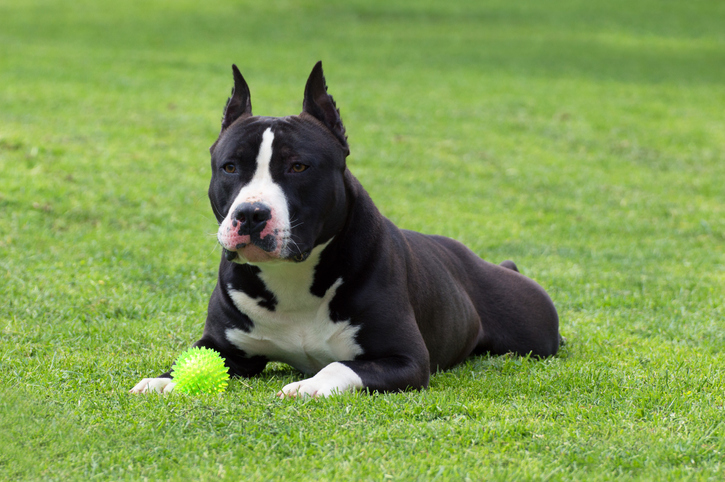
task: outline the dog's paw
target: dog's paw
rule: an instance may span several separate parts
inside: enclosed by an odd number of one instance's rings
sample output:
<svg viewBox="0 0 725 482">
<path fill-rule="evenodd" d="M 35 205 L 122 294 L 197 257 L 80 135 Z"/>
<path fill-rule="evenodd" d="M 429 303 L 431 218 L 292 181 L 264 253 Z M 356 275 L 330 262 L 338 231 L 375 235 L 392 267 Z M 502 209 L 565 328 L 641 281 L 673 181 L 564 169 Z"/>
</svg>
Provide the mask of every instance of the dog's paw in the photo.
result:
<svg viewBox="0 0 725 482">
<path fill-rule="evenodd" d="M 307 396 L 316 397 L 328 397 L 332 395 L 354 390 L 364 387 L 362 381 L 358 375 L 351 369 L 342 363 L 334 362 L 325 367 L 313 377 L 308 379 L 286 385 L 277 395 L 281 398 L 290 397 Z"/>
<path fill-rule="evenodd" d="M 154 392 L 159 393 L 168 393 L 172 391 L 176 384 L 171 378 L 145 378 L 133 387 L 128 393 L 141 393 Z"/>
</svg>

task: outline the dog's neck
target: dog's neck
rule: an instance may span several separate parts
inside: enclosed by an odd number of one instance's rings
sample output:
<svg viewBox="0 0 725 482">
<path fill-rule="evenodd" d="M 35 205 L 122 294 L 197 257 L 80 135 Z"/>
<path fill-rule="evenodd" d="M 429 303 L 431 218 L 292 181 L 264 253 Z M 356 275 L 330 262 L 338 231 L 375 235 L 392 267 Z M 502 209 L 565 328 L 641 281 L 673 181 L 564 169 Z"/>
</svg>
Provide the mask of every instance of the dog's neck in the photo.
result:
<svg viewBox="0 0 725 482">
<path fill-rule="evenodd" d="M 300 302 L 304 300 L 314 303 L 314 297 L 311 297 L 310 289 L 314 281 L 315 273 L 321 253 L 331 240 L 314 248 L 308 258 L 304 262 L 274 261 L 255 264 L 254 266 L 260 269 L 258 276 L 264 283 L 267 289 L 273 293 L 278 303 L 277 310 L 284 311 L 289 307 L 300 308 Z"/>
</svg>

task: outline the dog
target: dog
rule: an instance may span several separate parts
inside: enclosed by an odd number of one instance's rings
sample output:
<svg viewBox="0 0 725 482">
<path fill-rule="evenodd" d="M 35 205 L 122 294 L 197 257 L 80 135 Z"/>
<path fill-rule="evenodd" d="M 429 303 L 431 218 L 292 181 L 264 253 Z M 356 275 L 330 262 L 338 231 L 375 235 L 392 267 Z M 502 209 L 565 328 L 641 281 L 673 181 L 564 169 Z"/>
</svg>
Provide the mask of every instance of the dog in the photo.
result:
<svg viewBox="0 0 725 482">
<path fill-rule="evenodd" d="M 250 377 L 261 373 L 269 361 L 285 362 L 310 377 L 282 387 L 278 397 L 323 396 L 357 390 L 388 392 L 427 388 L 431 373 L 449 368 L 476 354 L 513 354 L 546 357 L 556 354 L 560 343 L 558 315 L 551 298 L 537 283 L 519 273 L 515 263 L 505 260 L 500 266 L 485 261 L 459 242 L 446 237 L 402 230 L 382 215 L 345 163 L 350 152 L 345 129 L 334 99 L 328 93 L 321 62 L 316 63 L 307 81 L 301 114 L 278 118 L 252 115 L 249 87 L 237 67 L 233 65 L 234 88 L 224 110 L 219 137 L 210 148 L 212 173 L 208 195 L 219 226 L 217 236 L 222 251 L 217 284 L 211 296 L 202 338 L 193 345 L 218 350 L 232 376 Z M 169 371 L 156 378 L 144 378 L 130 392 L 171 392 L 175 384 Z"/>
</svg>

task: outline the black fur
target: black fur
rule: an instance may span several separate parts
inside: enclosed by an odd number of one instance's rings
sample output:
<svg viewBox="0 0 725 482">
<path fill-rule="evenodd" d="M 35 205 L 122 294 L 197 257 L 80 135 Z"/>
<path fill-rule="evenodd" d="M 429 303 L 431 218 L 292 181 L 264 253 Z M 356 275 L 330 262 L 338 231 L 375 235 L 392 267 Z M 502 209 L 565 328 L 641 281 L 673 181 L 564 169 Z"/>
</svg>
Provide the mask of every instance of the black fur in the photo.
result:
<svg viewBox="0 0 725 482">
<path fill-rule="evenodd" d="M 329 318 L 337 323 L 344 320 L 359 328 L 355 340 L 364 352 L 353 360 L 339 360 L 359 375 L 366 389 L 388 391 L 427 387 L 430 373 L 456 365 L 470 355 L 483 353 L 549 356 L 557 352 L 559 344 L 558 317 L 551 299 L 539 285 L 520 274 L 514 262 L 506 261 L 500 266 L 486 262 L 456 240 L 398 229 L 378 211 L 370 197 L 345 165 L 349 150 L 345 129 L 334 101 L 328 93 L 320 62 L 308 78 L 301 115 L 278 118 L 252 116 L 249 88 L 234 66 L 235 87 L 224 114 L 220 136 L 212 147 L 212 178 L 208 194 L 217 219 L 222 222 L 240 190 L 254 175 L 262 133 L 270 127 L 274 133 L 273 156 L 270 165 L 272 177 L 285 193 L 293 225 L 292 236 L 296 247 L 288 262 L 302 262 L 314 247 L 328 243 L 316 266 L 310 294 L 321 298 L 338 278 L 343 280 L 329 306 Z M 228 294 L 228 287 L 245 292 L 267 310 L 274 311 L 278 303 L 259 275 L 264 266 L 238 265 L 224 252 L 220 259 L 219 280 L 210 300 L 204 334 L 196 345 L 220 350 L 233 376 L 250 376 L 261 372 L 268 360 L 262 356 L 249 357 L 225 338 L 225 329 L 236 328 L 249 332 L 253 326 L 252 320 L 237 309 Z M 311 167 L 303 175 L 288 175 L 289 166 L 297 161 Z M 237 170 L 233 176 L 223 172 L 223 166 L 232 162 Z"/>
</svg>

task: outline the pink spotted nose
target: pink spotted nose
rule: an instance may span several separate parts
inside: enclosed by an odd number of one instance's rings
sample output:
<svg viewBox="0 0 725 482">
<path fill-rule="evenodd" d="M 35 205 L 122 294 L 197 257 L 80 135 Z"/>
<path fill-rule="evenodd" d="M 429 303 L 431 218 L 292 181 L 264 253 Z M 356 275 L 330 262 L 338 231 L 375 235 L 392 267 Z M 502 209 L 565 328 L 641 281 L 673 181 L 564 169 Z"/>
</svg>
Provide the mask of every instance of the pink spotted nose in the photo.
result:
<svg viewBox="0 0 725 482">
<path fill-rule="evenodd" d="M 236 207 L 232 215 L 232 226 L 239 236 L 249 236 L 262 232 L 266 226 L 268 221 L 272 218 L 271 209 L 263 203 L 257 202 L 252 203 L 243 203 Z"/>
</svg>

